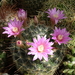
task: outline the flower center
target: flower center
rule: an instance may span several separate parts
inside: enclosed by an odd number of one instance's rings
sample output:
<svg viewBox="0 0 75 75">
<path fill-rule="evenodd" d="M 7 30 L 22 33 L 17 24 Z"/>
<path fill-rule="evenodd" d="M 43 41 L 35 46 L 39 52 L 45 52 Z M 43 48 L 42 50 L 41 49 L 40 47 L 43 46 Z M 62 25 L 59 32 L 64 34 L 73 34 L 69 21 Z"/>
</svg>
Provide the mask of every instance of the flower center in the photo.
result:
<svg viewBox="0 0 75 75">
<path fill-rule="evenodd" d="M 18 32 L 18 28 L 17 27 L 13 27 L 12 31 L 14 32 Z"/>
<path fill-rule="evenodd" d="M 62 40 L 63 39 L 63 35 L 58 35 L 58 40 Z"/>
<path fill-rule="evenodd" d="M 45 46 L 42 45 L 38 46 L 38 50 L 39 52 L 43 52 L 44 51 L 44 47 Z"/>
<path fill-rule="evenodd" d="M 56 18 L 58 18 L 58 14 L 56 14 L 52 15 Z"/>
</svg>

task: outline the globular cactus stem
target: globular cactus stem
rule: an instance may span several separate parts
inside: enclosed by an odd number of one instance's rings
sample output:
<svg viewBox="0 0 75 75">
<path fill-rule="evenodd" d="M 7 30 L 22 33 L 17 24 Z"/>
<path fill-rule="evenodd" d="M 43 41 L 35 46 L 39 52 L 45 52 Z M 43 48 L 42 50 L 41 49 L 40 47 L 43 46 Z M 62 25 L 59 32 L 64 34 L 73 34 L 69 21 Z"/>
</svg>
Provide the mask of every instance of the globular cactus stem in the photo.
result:
<svg viewBox="0 0 75 75">
<path fill-rule="evenodd" d="M 23 74 L 28 75 L 39 75 L 37 74 L 42 75 L 50 75 L 48 74 L 53 75 L 58 68 L 59 65 L 63 58 L 65 53 L 65 49 L 67 49 L 63 46 L 65 45 L 60 45 L 60 46 L 57 44 L 56 44 L 52 47 L 56 47 L 52 50 L 54 50 L 54 54 L 49 56 L 48 59 L 48 61 L 44 60 L 44 59 L 40 61 L 41 60 L 36 59 L 38 60 L 33 61 L 33 56 L 32 55 L 28 55 L 29 50 L 28 49 L 30 46 L 28 43 L 32 42 L 32 40 L 35 36 L 36 39 L 37 35 L 40 35 L 42 38 L 45 34 L 48 39 L 50 36 L 49 34 L 53 32 L 52 29 L 49 29 L 51 28 L 43 25 L 41 25 L 40 24 L 36 26 L 34 25 L 29 26 L 27 29 L 26 28 L 24 32 L 22 32 L 21 36 L 22 38 L 17 37 L 14 39 L 13 40 L 11 45 L 13 46 L 10 48 L 10 49 L 13 56 L 13 60 L 16 64 L 19 71 L 20 70 Z"/>
</svg>

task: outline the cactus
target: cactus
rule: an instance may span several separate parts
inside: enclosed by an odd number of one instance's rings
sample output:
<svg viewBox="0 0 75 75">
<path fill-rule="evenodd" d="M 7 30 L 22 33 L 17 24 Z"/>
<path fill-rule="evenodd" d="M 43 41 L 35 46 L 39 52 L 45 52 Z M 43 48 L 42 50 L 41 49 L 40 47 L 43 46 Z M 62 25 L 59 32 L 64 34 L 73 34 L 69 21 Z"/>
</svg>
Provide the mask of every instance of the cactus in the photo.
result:
<svg viewBox="0 0 75 75">
<path fill-rule="evenodd" d="M 0 70 L 1 72 L 4 67 L 4 63 L 6 54 L 5 52 L 1 52 L 0 50 Z"/>
<path fill-rule="evenodd" d="M 75 75 L 75 58 L 74 54 L 75 56 L 74 49 L 72 49 L 72 51 L 68 54 L 66 56 L 66 61 L 65 59 L 63 63 L 64 67 L 63 71 L 64 75 Z"/>
<path fill-rule="evenodd" d="M 14 8 L 13 10 L 13 5 L 11 8 L 11 6 L 7 4 L 5 0 L 1 0 L 0 3 L 1 1 L 0 12 L 0 35 L 1 33 L 0 38 L 0 72 L 4 72 L 5 71 L 5 67 L 7 63 L 6 62 L 5 57 L 6 59 L 6 52 L 4 52 L 8 50 L 6 50 L 7 48 L 7 44 L 8 44 L 10 39 L 7 38 L 5 34 L 4 36 L 2 33 L 4 30 L 3 31 L 3 26 L 6 26 L 10 18 L 13 19 L 15 15 L 16 12 Z"/>
<path fill-rule="evenodd" d="M 5 0 L 1 0 L 0 15 L 0 32 L 1 36 L 0 34 L 0 40 L 6 40 L 5 39 L 6 36 L 2 35 L 3 29 L 2 27 L 7 26 L 7 24 L 9 21 L 9 19 L 13 19 L 12 20 L 16 17 L 16 9 L 15 11 L 14 6 L 12 6 L 8 5 L 8 2 L 7 4 Z M 6 41 L 2 41 L 4 42 Z M 7 41 L 7 38 L 6 39 Z"/>
<path fill-rule="evenodd" d="M 75 16 L 71 17 L 70 22 L 69 20 L 70 26 L 68 23 L 68 27 L 66 27 L 69 31 L 71 34 L 71 36 L 72 40 L 67 44 L 67 48 L 68 48 L 66 52 L 66 55 L 62 63 L 62 67 L 63 66 L 61 70 L 64 75 L 75 75 L 75 67 L 74 69 L 75 65 L 75 25 L 74 27 L 75 24 L 74 17 Z"/>
<path fill-rule="evenodd" d="M 28 28 L 27 26 L 21 35 L 20 33 L 20 36 L 15 38 L 11 43 L 10 51 L 11 51 L 13 57 L 13 61 L 15 62 L 18 69 L 19 70 L 24 74 L 27 75 L 50 75 L 48 74 L 53 75 L 55 72 L 59 67 L 59 66 L 65 55 L 65 52 L 66 48 L 63 44 L 61 45 L 56 44 L 56 42 L 53 46 L 54 48 L 53 50 L 54 52 L 52 56 L 49 56 L 48 61 L 48 62 L 44 60 L 44 59 L 40 61 L 40 60 L 37 59 L 36 61 L 33 61 L 33 57 L 32 55 L 28 55 L 28 51 L 29 53 L 28 49 L 30 46 L 26 43 L 29 42 L 29 43 L 34 41 L 31 41 L 38 36 L 36 35 L 40 35 L 41 37 L 46 35 L 47 38 L 51 38 L 51 35 L 50 35 L 53 31 L 53 29 L 49 26 L 38 24 L 34 25 L 33 22 Z M 32 9 L 28 8 L 27 9 L 29 14 L 29 12 L 34 15 L 36 11 L 39 11 L 37 10 L 41 8 L 39 8 L 32 11 Z M 16 42 L 19 40 L 21 40 L 23 44 L 21 46 L 16 44 Z M 21 1 L 22 3 L 22 8 L 24 8 L 26 11 L 26 9 L 23 5 L 26 5 L 22 2 L 26 3 L 24 2 L 30 2 L 28 1 Z M 50 41 L 54 42 L 55 41 L 51 39 Z M 15 31 L 15 28 L 17 27 L 15 27 L 13 31 Z M 39 4 L 38 2 L 40 1 L 34 1 L 37 2 Z M 36 7 L 38 6 L 34 4 Z M 57 24 L 60 25 L 60 23 Z M 16 33 L 18 31 L 17 29 Z M 63 23 L 65 23 L 64 21 Z M 33 1 L 32 2 L 33 4 Z"/>
<path fill-rule="evenodd" d="M 75 75 L 75 36 L 73 34 L 72 36 L 72 40 L 69 42 L 68 47 L 68 51 L 66 57 L 63 62 L 64 67 L 63 71 L 64 75 Z"/>
<path fill-rule="evenodd" d="M 34 61 L 32 60 L 33 56 L 27 54 L 28 52 L 29 45 L 28 47 L 27 42 L 27 41 L 30 42 L 32 42 L 32 40 L 35 36 L 35 39 L 37 35 L 43 36 L 46 35 L 48 39 L 50 36 L 51 38 L 50 33 L 52 33 L 53 32 L 51 28 L 44 25 L 42 25 L 38 24 L 37 26 L 33 25 L 31 25 L 28 27 L 26 29 L 21 35 L 20 37 L 15 37 L 17 38 L 13 39 L 10 49 L 13 56 L 13 60 L 16 64 L 18 69 L 19 70 L 26 75 L 50 75 L 48 74 L 53 75 L 58 68 L 60 64 L 63 59 L 65 52 L 66 47 L 64 45 L 60 45 L 60 46 L 57 44 L 55 44 L 54 54 L 51 56 L 49 56 L 49 58 L 48 62 L 44 60 L 41 60 L 41 61 L 37 59 L 38 60 Z M 23 43 L 22 47 L 16 45 L 16 41 L 18 40 L 21 40 Z"/>
</svg>

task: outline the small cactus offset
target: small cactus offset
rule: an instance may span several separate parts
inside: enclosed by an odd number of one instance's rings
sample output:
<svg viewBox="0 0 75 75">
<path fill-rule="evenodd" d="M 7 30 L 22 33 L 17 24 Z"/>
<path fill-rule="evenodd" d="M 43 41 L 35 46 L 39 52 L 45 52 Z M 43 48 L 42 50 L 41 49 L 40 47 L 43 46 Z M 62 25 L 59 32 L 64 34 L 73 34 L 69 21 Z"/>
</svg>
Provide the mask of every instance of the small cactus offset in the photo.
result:
<svg viewBox="0 0 75 75">
<path fill-rule="evenodd" d="M 70 33 L 68 32 L 67 32 L 66 28 L 58 28 L 54 26 L 55 24 L 56 26 L 59 21 L 59 20 L 67 18 L 65 17 L 64 16 L 63 11 L 58 10 L 56 8 L 52 9 L 47 9 L 49 10 L 45 12 L 48 14 L 48 18 L 50 18 L 51 23 L 51 27 L 46 25 L 45 23 L 41 24 L 41 21 L 39 24 L 39 20 L 35 16 L 34 18 L 34 22 L 30 22 L 33 21 L 33 20 L 30 19 L 31 21 L 27 21 L 27 12 L 26 12 L 22 9 L 19 10 L 18 12 L 19 12 L 17 16 L 18 16 L 18 21 L 15 17 L 14 20 L 10 20 L 8 23 L 8 27 L 3 27 L 3 29 L 6 30 L 2 33 L 4 34 L 8 34 L 8 37 L 14 36 L 14 38 L 12 40 L 10 50 L 12 54 L 13 58 L 14 63 L 15 62 L 18 69 L 19 70 L 24 74 L 27 75 L 53 75 L 55 72 L 59 67 L 59 66 L 65 55 L 66 45 L 64 44 L 66 44 L 72 39 L 69 37 Z M 57 12 L 59 11 L 59 13 Z"/>
</svg>

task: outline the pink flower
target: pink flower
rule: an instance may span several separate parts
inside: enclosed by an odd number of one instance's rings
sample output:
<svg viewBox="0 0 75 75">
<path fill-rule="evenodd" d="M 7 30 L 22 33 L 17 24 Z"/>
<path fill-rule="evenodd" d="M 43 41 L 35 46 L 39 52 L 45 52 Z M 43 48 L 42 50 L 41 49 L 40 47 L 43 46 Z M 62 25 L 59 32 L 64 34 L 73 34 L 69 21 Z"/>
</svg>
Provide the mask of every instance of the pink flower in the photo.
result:
<svg viewBox="0 0 75 75">
<path fill-rule="evenodd" d="M 53 53 L 52 48 L 54 47 L 50 47 L 54 44 L 53 43 L 48 41 L 50 41 L 50 39 L 46 39 L 46 36 L 42 37 L 41 38 L 38 34 L 37 39 L 35 38 L 33 38 L 33 43 L 29 44 L 32 46 L 28 49 L 31 51 L 27 53 L 30 55 L 30 54 L 33 55 L 34 55 L 33 61 L 37 59 L 38 57 L 41 61 L 42 60 L 42 56 L 47 62 L 48 60 L 48 55 L 53 55 Z"/>
<path fill-rule="evenodd" d="M 11 19 L 9 23 L 8 22 L 8 27 L 4 27 L 2 28 L 6 30 L 2 33 L 4 34 L 8 34 L 8 38 L 9 37 L 13 35 L 15 37 L 21 33 L 21 31 L 24 31 L 26 29 L 22 28 L 23 20 L 22 22 L 18 21 L 15 19 L 12 21 Z"/>
<path fill-rule="evenodd" d="M 27 12 L 25 10 L 21 9 L 19 9 L 18 14 L 18 16 L 19 20 L 23 20 L 22 21 L 27 19 Z"/>
<path fill-rule="evenodd" d="M 58 42 L 59 45 L 63 44 L 61 43 L 67 44 L 68 41 L 72 39 L 69 37 L 69 32 L 66 31 L 66 28 L 62 29 L 59 28 L 59 30 L 56 26 L 53 34 L 50 34 L 54 37 L 51 38 L 53 39 L 57 42 Z"/>
<path fill-rule="evenodd" d="M 60 19 L 63 19 L 67 17 L 64 17 L 63 11 L 60 11 L 58 8 L 57 12 L 55 7 L 54 9 L 50 10 L 49 8 L 48 11 L 45 12 L 48 13 L 48 17 L 51 19 L 52 23 L 57 24 Z"/>
</svg>

